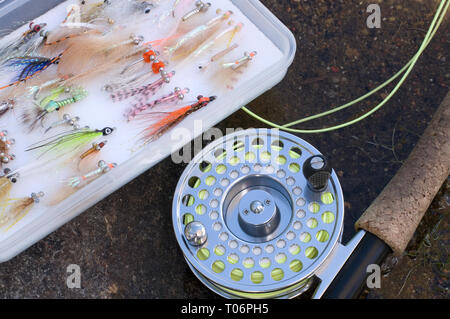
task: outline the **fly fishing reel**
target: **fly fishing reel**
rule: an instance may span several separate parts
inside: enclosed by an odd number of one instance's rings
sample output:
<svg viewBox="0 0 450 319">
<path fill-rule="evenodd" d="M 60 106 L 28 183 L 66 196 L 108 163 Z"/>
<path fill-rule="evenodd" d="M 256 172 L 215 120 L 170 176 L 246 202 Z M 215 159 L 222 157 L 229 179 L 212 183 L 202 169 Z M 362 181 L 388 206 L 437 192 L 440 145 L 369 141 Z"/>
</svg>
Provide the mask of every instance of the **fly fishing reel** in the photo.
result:
<svg viewBox="0 0 450 319">
<path fill-rule="evenodd" d="M 226 298 L 293 298 L 310 288 L 314 275 L 326 281 L 328 267 L 330 257 L 341 247 L 340 242 L 343 228 L 344 206 L 343 193 L 337 177 L 325 158 L 317 149 L 298 137 L 276 130 L 257 129 L 237 132 L 214 141 L 195 157 L 185 170 L 177 186 L 173 203 L 173 223 L 177 240 L 192 271 L 209 289 Z"/>
</svg>

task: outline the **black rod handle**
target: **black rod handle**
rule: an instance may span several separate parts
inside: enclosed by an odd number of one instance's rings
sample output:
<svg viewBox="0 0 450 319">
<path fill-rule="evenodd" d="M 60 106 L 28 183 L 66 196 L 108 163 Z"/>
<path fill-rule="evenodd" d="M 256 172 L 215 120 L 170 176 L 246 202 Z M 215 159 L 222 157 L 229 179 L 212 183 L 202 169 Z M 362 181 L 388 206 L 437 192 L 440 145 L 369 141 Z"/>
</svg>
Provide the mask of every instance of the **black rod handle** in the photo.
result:
<svg viewBox="0 0 450 319">
<path fill-rule="evenodd" d="M 380 265 L 381 263 L 392 250 L 380 239 L 367 231 L 366 233 L 331 284 L 330 284 L 322 298 L 327 299 L 351 299 L 358 298 L 363 290 L 366 286 L 366 281 L 369 274 L 367 271 L 367 267 L 372 264 Z"/>
</svg>

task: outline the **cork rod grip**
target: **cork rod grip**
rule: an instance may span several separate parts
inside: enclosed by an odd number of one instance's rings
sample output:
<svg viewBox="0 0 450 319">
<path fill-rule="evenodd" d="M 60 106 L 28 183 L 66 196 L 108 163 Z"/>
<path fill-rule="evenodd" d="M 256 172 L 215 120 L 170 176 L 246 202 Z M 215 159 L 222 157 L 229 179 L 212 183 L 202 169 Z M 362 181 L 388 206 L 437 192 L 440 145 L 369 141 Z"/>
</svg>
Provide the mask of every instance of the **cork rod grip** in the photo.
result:
<svg viewBox="0 0 450 319">
<path fill-rule="evenodd" d="M 443 183 L 450 173 L 450 91 L 435 114 L 430 124 L 407 160 L 395 176 L 355 224 L 356 229 L 363 229 L 377 236 L 390 246 L 395 254 L 399 255 L 403 253 L 426 211 Z"/>
</svg>

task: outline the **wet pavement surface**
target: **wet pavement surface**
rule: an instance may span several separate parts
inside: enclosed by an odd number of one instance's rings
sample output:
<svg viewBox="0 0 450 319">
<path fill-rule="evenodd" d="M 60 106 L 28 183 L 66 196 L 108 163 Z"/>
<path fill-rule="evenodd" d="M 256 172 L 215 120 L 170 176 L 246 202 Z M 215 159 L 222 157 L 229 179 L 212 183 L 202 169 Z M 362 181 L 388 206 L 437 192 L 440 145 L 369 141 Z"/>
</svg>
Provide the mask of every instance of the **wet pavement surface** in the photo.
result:
<svg viewBox="0 0 450 319">
<path fill-rule="evenodd" d="M 217 298 L 194 277 L 184 260 L 173 233 L 171 218 L 173 192 L 185 165 L 176 165 L 168 158 L 78 217 L 10 261 L 0 265 L 0 298 Z M 383 20 L 381 29 L 368 29 L 366 25 L 366 8 L 372 1 L 317 1 L 296 0 L 286 1 L 262 0 L 264 4 L 294 33 L 298 46 L 297 55 L 285 79 L 278 85 L 248 105 L 253 110 L 277 123 L 283 123 L 340 105 L 364 94 L 396 73 L 413 55 L 419 47 L 435 12 L 437 1 L 380 1 Z M 449 89 L 450 81 L 450 35 L 447 22 L 443 25 L 407 81 L 395 97 L 383 108 L 368 119 L 354 126 L 326 134 L 301 136 L 330 158 L 342 184 L 345 196 L 346 215 L 344 242 L 354 235 L 353 224 L 395 174 L 409 154 Z M 423 222 L 406 255 L 397 262 L 395 268 L 382 281 L 382 289 L 364 294 L 369 298 L 448 298 L 448 194 L 448 185 L 430 209 L 429 218 Z M 352 119 L 373 107 L 387 95 L 391 86 L 364 102 L 332 117 L 305 124 L 302 128 L 318 128 Z M 221 129 L 231 128 L 265 127 L 260 123 L 248 117 L 242 110 L 217 125 Z M 68 289 L 66 285 L 66 267 L 71 264 L 79 264 L 82 274 L 82 289 Z"/>
</svg>

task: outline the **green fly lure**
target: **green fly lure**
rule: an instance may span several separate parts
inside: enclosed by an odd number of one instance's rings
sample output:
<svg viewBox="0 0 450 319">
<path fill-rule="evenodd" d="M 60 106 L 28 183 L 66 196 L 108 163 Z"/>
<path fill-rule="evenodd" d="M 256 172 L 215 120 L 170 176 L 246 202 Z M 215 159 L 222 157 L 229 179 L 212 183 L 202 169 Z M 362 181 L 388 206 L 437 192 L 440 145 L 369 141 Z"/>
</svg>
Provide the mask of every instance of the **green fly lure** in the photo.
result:
<svg viewBox="0 0 450 319">
<path fill-rule="evenodd" d="M 31 109 L 25 111 L 22 116 L 22 122 L 26 125 L 28 125 L 30 131 L 33 131 L 36 127 L 39 122 L 42 125 L 48 114 L 59 111 L 60 109 L 69 105 L 74 104 L 82 100 L 87 96 L 87 92 L 84 88 L 80 87 L 73 88 L 63 87 L 59 87 L 50 92 L 48 96 L 42 99 L 39 103 L 35 103 Z M 59 99 L 62 94 L 69 94 L 69 98 Z"/>
<path fill-rule="evenodd" d="M 114 128 L 107 127 L 101 130 L 91 129 L 88 127 L 78 129 L 56 135 L 34 144 L 29 146 L 25 151 L 41 150 L 42 152 L 39 156 L 40 159 L 45 155 L 49 153 L 57 154 L 57 157 L 72 153 L 81 147 L 91 142 L 100 137 L 104 136 L 108 136 L 114 132 Z"/>
</svg>

